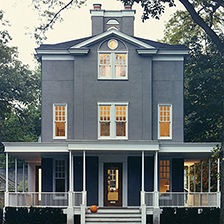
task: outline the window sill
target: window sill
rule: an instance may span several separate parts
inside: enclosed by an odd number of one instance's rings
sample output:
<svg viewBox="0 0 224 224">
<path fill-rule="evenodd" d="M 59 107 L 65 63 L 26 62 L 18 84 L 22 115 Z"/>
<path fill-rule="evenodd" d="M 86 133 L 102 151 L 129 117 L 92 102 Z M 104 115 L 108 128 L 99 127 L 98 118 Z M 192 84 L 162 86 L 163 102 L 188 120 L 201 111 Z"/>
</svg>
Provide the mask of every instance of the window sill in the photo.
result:
<svg viewBox="0 0 224 224">
<path fill-rule="evenodd" d="M 107 138 L 103 137 L 98 137 L 98 140 L 128 140 L 128 137 L 123 137 L 115 138 L 105 137 Z"/>
<path fill-rule="evenodd" d="M 105 81 L 106 80 L 119 81 L 123 80 L 128 81 L 128 77 L 122 78 L 110 78 L 112 77 L 107 78 L 103 77 L 105 78 L 98 77 L 98 80 Z"/>
</svg>

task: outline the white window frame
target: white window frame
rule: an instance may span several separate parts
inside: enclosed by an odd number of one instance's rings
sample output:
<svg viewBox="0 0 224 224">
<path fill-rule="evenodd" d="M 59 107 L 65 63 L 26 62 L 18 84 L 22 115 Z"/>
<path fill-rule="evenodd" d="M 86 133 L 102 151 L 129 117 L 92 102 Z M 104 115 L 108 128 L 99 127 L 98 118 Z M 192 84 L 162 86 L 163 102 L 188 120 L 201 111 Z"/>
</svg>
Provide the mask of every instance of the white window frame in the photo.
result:
<svg viewBox="0 0 224 224">
<path fill-rule="evenodd" d="M 121 103 L 123 102 L 117 102 L 119 103 L 113 102 L 98 102 L 98 139 L 116 139 L 114 140 L 121 139 L 128 139 L 128 107 L 129 103 L 127 102 Z M 100 136 L 100 106 L 110 106 L 110 136 Z M 116 136 L 116 106 L 126 106 L 126 136 Z"/>
<path fill-rule="evenodd" d="M 67 193 L 68 189 L 67 182 L 68 182 L 67 177 L 68 174 L 67 173 L 68 168 L 67 165 L 68 167 L 67 162 L 67 158 L 54 158 L 53 161 L 53 193 L 54 191 L 53 199 L 57 200 L 58 199 L 67 199 Z M 64 196 L 58 196 L 57 193 L 64 193 L 62 192 L 56 192 L 56 180 L 57 178 L 55 176 L 55 167 L 56 169 L 55 162 L 57 160 L 65 161 L 65 192 Z"/>
<path fill-rule="evenodd" d="M 172 139 L 172 104 L 159 104 L 158 107 L 158 139 Z M 170 136 L 168 137 L 161 137 L 160 134 L 160 121 L 161 123 L 160 118 L 160 107 L 163 107 L 161 106 L 166 106 L 170 107 L 170 122 L 169 120 L 170 126 L 169 125 L 170 131 Z"/>
<path fill-rule="evenodd" d="M 53 139 L 67 139 L 67 121 L 68 123 L 67 119 L 68 119 L 67 115 L 67 111 L 68 109 L 67 104 L 63 103 L 56 103 L 54 104 L 53 105 Z M 55 114 L 55 107 L 58 106 L 65 106 L 65 136 L 56 136 L 55 131 L 56 133 L 56 127 L 55 123 L 56 125 Z"/>
<path fill-rule="evenodd" d="M 98 79 L 103 80 L 113 79 L 114 80 L 127 80 L 128 78 L 128 51 L 119 51 L 114 50 L 110 51 L 98 51 Z M 116 77 L 116 65 L 115 67 L 116 59 L 116 54 L 126 54 L 126 76 L 124 77 Z M 110 77 L 101 77 L 100 74 L 100 54 L 110 54 Z"/>
</svg>

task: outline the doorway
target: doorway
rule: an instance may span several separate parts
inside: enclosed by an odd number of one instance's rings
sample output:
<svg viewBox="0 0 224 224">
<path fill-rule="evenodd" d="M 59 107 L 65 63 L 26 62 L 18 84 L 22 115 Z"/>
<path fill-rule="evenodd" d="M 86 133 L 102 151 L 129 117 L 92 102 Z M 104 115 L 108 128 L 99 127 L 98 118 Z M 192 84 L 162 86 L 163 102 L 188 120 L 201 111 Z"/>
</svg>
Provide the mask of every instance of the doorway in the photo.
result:
<svg viewBox="0 0 224 224">
<path fill-rule="evenodd" d="M 122 206 L 122 163 L 105 163 L 104 166 L 104 206 L 113 206 L 118 207 Z"/>
</svg>

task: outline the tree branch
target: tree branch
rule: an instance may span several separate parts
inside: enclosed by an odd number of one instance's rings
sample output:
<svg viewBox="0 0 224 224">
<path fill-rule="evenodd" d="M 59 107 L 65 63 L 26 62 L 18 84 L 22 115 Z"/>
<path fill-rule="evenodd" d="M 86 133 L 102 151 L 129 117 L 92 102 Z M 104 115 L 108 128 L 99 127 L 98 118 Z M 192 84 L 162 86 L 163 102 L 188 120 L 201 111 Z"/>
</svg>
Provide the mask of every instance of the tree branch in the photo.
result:
<svg viewBox="0 0 224 224">
<path fill-rule="evenodd" d="M 59 14 L 64 10 L 70 6 L 68 5 L 71 5 L 72 4 L 74 0 L 72 0 L 68 3 L 57 12 L 51 20 L 46 26 L 42 28 L 42 31 L 46 30 L 54 21 Z"/>
<path fill-rule="evenodd" d="M 178 0 L 182 3 L 189 13 L 194 21 L 196 23 L 204 30 L 213 41 L 216 44 L 217 48 L 218 49 L 222 56 L 224 56 L 224 44 L 220 39 L 218 36 L 208 25 L 202 18 L 195 10 L 192 4 L 187 0 Z"/>
</svg>

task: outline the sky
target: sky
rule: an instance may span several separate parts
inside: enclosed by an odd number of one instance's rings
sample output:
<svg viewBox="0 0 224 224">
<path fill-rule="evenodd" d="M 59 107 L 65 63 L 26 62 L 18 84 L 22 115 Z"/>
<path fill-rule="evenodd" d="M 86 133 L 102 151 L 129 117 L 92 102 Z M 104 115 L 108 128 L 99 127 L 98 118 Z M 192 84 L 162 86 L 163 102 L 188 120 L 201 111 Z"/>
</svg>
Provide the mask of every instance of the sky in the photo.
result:
<svg viewBox="0 0 224 224">
<path fill-rule="evenodd" d="M 38 15 L 31 4 L 32 0 L 1 0 L 0 6 L 5 13 L 3 18 L 9 21 L 10 27 L 6 27 L 13 39 L 10 44 L 17 47 L 19 52 L 19 58 L 24 64 L 28 64 L 33 70 L 37 62 L 34 59 L 35 48 L 39 46 L 35 43 L 35 39 L 30 37 L 32 36 L 26 33 L 32 32 L 32 31 L 38 24 Z M 90 9 L 93 9 L 93 3 L 102 3 L 102 9 L 109 10 L 121 10 L 125 8 L 122 3 L 116 0 L 87 0 L 86 4 L 79 8 L 64 11 L 62 15 L 63 19 L 63 22 L 55 24 L 54 29 L 47 32 L 48 39 L 44 43 L 52 44 L 75 39 L 91 35 L 91 24 Z M 176 2 L 177 7 L 171 8 L 167 7 L 165 13 L 160 20 L 150 19 L 143 23 L 141 20 L 142 11 L 141 6 L 135 3 L 132 8 L 136 10 L 135 19 L 135 28 L 134 35 L 140 37 L 156 41 L 163 38 L 163 33 L 166 23 L 174 12 L 178 9 L 184 9 L 180 3 Z"/>
</svg>

